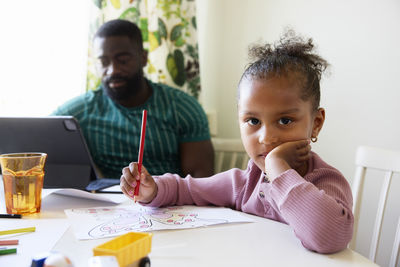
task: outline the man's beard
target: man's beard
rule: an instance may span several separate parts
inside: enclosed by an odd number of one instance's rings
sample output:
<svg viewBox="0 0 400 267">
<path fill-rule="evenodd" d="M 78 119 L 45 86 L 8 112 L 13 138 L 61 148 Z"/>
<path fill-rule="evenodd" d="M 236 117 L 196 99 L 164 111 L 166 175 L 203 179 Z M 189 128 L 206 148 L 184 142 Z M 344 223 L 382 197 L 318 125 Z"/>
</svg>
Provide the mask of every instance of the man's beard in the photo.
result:
<svg viewBox="0 0 400 267">
<path fill-rule="evenodd" d="M 133 96 L 139 92 L 142 85 L 142 83 L 143 71 L 141 70 L 133 76 L 129 78 L 117 75 L 109 77 L 103 80 L 103 89 L 110 98 L 115 101 L 119 102 L 119 101 L 128 99 Z M 115 88 L 111 88 L 109 87 L 109 83 L 113 81 L 124 81 L 126 82 L 124 86 L 122 87 Z"/>
</svg>

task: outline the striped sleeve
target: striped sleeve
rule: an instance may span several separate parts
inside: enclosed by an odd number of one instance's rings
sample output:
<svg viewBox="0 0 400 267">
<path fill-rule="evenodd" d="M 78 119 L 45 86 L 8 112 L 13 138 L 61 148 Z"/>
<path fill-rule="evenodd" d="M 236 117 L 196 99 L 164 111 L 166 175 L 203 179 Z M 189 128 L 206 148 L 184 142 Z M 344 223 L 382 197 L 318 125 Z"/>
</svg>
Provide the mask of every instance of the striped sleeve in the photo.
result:
<svg viewBox="0 0 400 267">
<path fill-rule="evenodd" d="M 205 113 L 202 107 L 198 101 L 193 97 L 183 92 L 177 93 L 176 106 L 176 111 L 179 128 L 179 138 L 180 142 L 192 142 L 208 140 L 210 139 L 210 135 L 208 121 Z"/>
<path fill-rule="evenodd" d="M 69 100 L 59 107 L 49 115 L 60 116 L 65 116 L 69 115 L 70 116 L 74 116 L 79 121 L 84 115 L 86 102 L 85 97 L 85 95 L 81 95 L 76 97 Z"/>
<path fill-rule="evenodd" d="M 321 168 L 310 174 L 307 178 L 312 180 L 313 183 L 307 181 L 300 176 L 297 172 L 292 169 L 285 172 L 273 181 L 270 193 L 272 198 L 281 214 L 287 223 L 293 228 L 296 235 L 301 241 L 304 246 L 309 249 L 321 253 L 332 253 L 344 249 L 351 240 L 353 227 L 352 201 L 351 190 L 346 180 L 338 171 L 333 169 Z"/>
</svg>

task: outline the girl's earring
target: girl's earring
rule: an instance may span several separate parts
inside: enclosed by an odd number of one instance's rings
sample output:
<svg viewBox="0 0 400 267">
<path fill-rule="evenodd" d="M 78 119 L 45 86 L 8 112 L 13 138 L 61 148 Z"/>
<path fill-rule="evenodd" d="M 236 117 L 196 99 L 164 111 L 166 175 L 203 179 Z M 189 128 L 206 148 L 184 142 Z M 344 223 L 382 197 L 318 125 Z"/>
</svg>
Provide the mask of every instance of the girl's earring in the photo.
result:
<svg viewBox="0 0 400 267">
<path fill-rule="evenodd" d="M 317 142 L 318 138 L 316 137 L 311 137 L 311 141 L 314 143 Z"/>
</svg>

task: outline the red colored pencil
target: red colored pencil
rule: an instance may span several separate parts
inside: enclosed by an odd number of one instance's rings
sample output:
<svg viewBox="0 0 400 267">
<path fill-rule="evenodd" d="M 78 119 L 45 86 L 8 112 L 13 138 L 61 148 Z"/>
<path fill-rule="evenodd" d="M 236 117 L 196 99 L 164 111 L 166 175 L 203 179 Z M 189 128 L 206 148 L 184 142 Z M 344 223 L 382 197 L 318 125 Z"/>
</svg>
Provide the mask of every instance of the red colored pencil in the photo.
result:
<svg viewBox="0 0 400 267">
<path fill-rule="evenodd" d="M 19 241 L 17 240 L 0 240 L 0 245 L 18 245 Z"/>
<path fill-rule="evenodd" d="M 145 110 L 143 110 L 142 119 L 141 132 L 139 149 L 138 158 L 138 167 L 139 177 L 141 174 L 141 169 L 142 165 L 144 148 L 145 136 L 146 127 L 147 115 L 147 111 Z M 134 195 L 135 196 L 139 195 L 140 180 L 137 180 L 137 184 L 135 188 Z"/>
</svg>

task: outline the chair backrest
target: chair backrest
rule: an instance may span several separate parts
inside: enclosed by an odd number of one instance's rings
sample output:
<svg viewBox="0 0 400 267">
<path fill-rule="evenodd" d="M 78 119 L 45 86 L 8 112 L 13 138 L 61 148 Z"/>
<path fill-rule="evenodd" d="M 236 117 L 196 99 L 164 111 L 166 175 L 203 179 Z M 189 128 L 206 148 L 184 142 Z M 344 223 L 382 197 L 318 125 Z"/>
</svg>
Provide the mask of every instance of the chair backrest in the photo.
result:
<svg viewBox="0 0 400 267">
<path fill-rule="evenodd" d="M 231 169 L 236 167 L 242 169 L 246 169 L 248 163 L 249 157 L 246 152 L 240 139 L 232 139 L 212 138 L 212 141 L 215 153 L 215 174 L 226 170 Z"/>
<path fill-rule="evenodd" d="M 375 169 L 383 171 L 385 174 L 379 198 L 378 206 L 370 246 L 369 259 L 375 262 L 376 260 L 376 255 L 382 228 L 382 223 L 385 211 L 388 193 L 393 175 L 395 172 L 400 174 L 400 151 L 394 151 L 378 148 L 363 146 L 357 148 L 356 157 L 356 172 L 352 188 L 354 201 L 353 211 L 354 217 L 354 233 L 353 238 L 349 246 L 351 249 L 355 249 L 356 240 L 360 214 L 360 210 L 366 173 L 368 169 Z M 400 233 L 400 225 L 397 228 L 397 234 L 392 251 L 392 258 L 389 266 L 395 266 L 398 257 Z"/>
<path fill-rule="evenodd" d="M 400 249 L 400 216 L 399 216 L 396 233 L 391 256 L 390 263 L 389 267 L 395 267 L 399 257 Z"/>
</svg>

